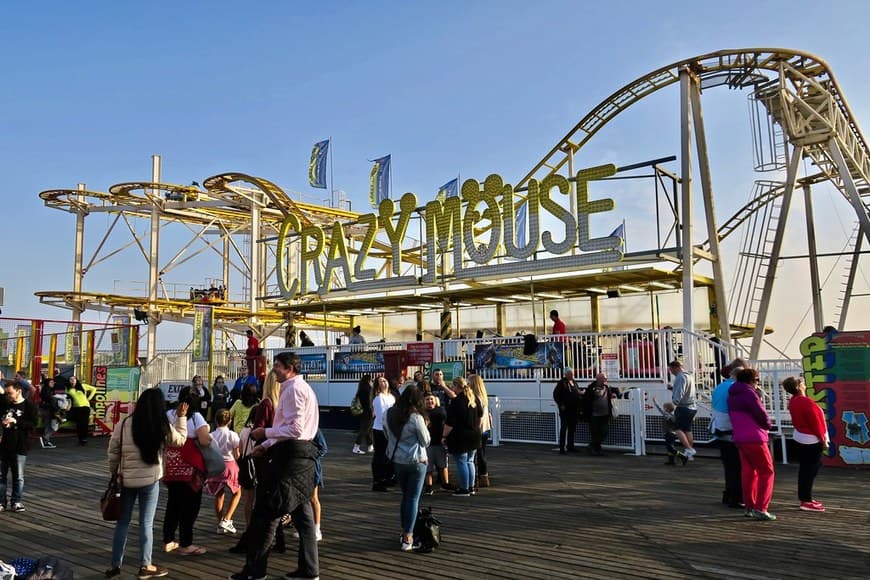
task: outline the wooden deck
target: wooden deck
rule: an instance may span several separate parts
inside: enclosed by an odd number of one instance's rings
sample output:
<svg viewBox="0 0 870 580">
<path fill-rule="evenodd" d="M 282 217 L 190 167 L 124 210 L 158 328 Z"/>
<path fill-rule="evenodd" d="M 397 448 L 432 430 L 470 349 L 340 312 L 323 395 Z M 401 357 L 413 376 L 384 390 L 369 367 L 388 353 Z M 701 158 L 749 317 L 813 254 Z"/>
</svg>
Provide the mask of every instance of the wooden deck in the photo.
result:
<svg viewBox="0 0 870 580">
<path fill-rule="evenodd" d="M 371 493 L 369 457 L 350 454 L 352 434 L 342 431 L 327 432 L 331 450 L 325 459 L 326 487 L 322 496 L 324 541 L 320 544 L 321 576 L 325 578 L 866 578 L 870 555 L 870 472 L 825 469 L 817 479 L 816 494 L 830 509 L 823 514 L 801 512 L 796 508 L 796 467 L 779 465 L 772 511 L 780 518 L 775 522 L 757 522 L 721 505 L 721 465 L 716 459 L 699 459 L 684 468 L 663 466 L 663 457 L 559 455 L 545 446 L 509 445 L 489 451 L 492 487 L 471 498 L 455 498 L 442 493 L 423 500 L 443 522 L 444 545 L 435 553 L 423 555 L 398 551 L 398 492 Z M 37 443 L 27 462 L 25 495 L 26 513 L 0 513 L 0 559 L 8 561 L 17 556 L 59 555 L 73 564 L 78 579 L 101 578 L 109 563 L 113 525 L 100 520 L 96 502 L 106 480 L 105 438 L 80 449 L 72 439 L 58 439 L 58 449 L 42 450 Z M 225 551 L 235 540 L 213 533 L 216 523 L 209 499 L 205 497 L 194 540 L 210 549 L 206 556 L 185 558 L 160 551 L 164 491 L 155 523 L 155 562 L 170 568 L 172 578 L 223 578 L 242 567 L 242 557 Z M 270 577 L 278 578 L 295 567 L 295 547 L 270 559 Z M 136 524 L 132 525 L 123 577 L 134 577 L 138 555 Z"/>
</svg>

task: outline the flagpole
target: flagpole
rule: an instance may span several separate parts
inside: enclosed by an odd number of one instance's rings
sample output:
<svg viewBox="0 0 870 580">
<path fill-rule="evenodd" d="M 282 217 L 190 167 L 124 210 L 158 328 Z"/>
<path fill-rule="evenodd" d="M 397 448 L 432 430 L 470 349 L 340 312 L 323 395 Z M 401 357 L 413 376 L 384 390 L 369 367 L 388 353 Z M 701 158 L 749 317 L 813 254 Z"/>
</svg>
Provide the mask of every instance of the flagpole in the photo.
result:
<svg viewBox="0 0 870 580">
<path fill-rule="evenodd" d="M 332 149 L 331 135 L 328 140 L 328 152 L 330 164 L 330 198 L 332 207 L 335 208 L 336 206 L 335 198 L 334 181 L 333 153 Z"/>
</svg>

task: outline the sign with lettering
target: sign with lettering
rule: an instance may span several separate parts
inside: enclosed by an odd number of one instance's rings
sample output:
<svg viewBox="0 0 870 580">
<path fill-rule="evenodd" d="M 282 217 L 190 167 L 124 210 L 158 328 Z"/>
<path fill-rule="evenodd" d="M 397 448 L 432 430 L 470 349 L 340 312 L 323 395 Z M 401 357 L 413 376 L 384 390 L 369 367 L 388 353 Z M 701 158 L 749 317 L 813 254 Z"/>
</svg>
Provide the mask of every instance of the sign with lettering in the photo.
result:
<svg viewBox="0 0 870 580">
<path fill-rule="evenodd" d="M 828 427 L 831 444 L 824 460 L 825 465 L 859 467 L 870 467 L 870 391 L 870 332 L 839 332 L 833 330 L 823 333 L 815 334 L 803 340 L 800 345 L 804 381 L 807 387 L 807 395 L 819 404 L 824 412 Z"/>
<path fill-rule="evenodd" d="M 299 216 L 291 213 L 285 219 L 279 232 L 276 270 L 281 298 L 289 300 L 309 294 L 323 295 L 335 290 L 358 291 L 434 285 L 447 279 L 480 279 L 568 270 L 587 266 L 620 262 L 623 257 L 622 238 L 617 236 L 591 237 L 589 223 L 591 214 L 612 211 L 614 200 L 607 198 L 589 201 L 589 182 L 609 177 L 616 172 L 616 165 L 608 164 L 579 171 L 575 178 L 575 214 L 558 200 L 572 192 L 568 178 L 554 174 L 540 180 L 530 179 L 524 199 L 516 196 L 512 186 L 497 175 L 491 175 L 482 183 L 470 178 L 463 183 L 460 196 L 432 200 L 419 209 L 416 194 L 404 193 L 397 206 L 391 198 L 380 201 L 377 214 L 362 214 L 354 225 L 336 222 L 329 226 L 302 223 Z M 370 251 L 377 240 L 391 247 L 387 269 L 368 263 Z M 405 252 L 410 245 L 426 248 L 421 273 L 410 274 Z M 424 240 L 406 240 L 410 220 L 416 211 L 424 222 Z M 357 247 L 349 249 L 349 227 L 364 232 Z M 525 224 L 518 220 L 516 210 L 520 202 L 527 208 Z M 288 248 L 295 246 L 292 263 Z"/>
<path fill-rule="evenodd" d="M 406 360 L 408 365 L 413 365 L 420 366 L 434 361 L 434 343 L 430 342 L 409 342 L 406 346 L 407 358 Z"/>
</svg>

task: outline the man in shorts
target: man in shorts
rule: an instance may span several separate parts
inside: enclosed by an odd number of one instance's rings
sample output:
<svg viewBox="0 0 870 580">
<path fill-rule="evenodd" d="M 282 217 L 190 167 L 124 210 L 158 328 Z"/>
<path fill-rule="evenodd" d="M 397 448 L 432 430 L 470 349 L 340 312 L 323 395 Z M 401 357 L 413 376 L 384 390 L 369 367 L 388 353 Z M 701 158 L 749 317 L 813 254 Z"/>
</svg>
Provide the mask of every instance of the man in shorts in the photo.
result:
<svg viewBox="0 0 870 580">
<path fill-rule="evenodd" d="M 669 386 L 672 390 L 672 401 L 675 406 L 674 416 L 677 428 L 676 433 L 684 448 L 684 452 L 690 461 L 694 459 L 695 452 L 692 430 L 692 424 L 697 411 L 697 393 L 692 375 L 686 372 L 679 360 L 673 360 L 668 365 L 669 371 L 674 377 L 673 381 Z"/>
</svg>

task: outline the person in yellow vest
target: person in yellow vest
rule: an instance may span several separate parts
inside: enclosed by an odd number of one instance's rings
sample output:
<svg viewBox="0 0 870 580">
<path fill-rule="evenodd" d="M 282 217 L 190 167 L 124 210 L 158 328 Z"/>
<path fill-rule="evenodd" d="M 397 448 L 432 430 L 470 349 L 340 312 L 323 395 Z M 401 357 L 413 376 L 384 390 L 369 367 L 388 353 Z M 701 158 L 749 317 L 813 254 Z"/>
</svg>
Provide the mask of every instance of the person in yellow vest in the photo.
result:
<svg viewBox="0 0 870 580">
<path fill-rule="evenodd" d="M 68 418 L 75 423 L 79 445 L 84 446 L 87 444 L 87 440 L 90 420 L 91 406 L 90 401 L 96 394 L 96 387 L 79 382 L 76 376 L 72 376 L 69 380 L 69 386 L 66 393 L 71 400 L 71 407 L 68 413 Z"/>
</svg>

